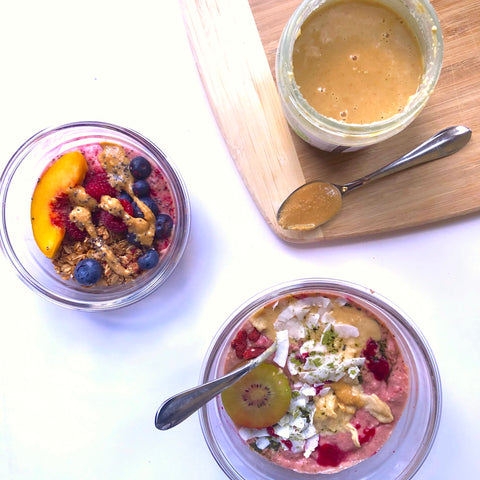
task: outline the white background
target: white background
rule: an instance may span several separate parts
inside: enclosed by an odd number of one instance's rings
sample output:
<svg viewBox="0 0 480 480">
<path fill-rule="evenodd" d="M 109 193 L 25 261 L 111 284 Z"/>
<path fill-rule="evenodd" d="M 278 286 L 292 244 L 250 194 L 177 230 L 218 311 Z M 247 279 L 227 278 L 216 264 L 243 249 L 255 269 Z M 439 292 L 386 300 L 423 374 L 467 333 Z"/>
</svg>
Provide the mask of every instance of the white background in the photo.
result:
<svg viewBox="0 0 480 480">
<path fill-rule="evenodd" d="M 480 470 L 478 449 L 480 432 L 479 339 L 480 217 L 475 215 L 417 229 L 369 238 L 300 247 L 281 242 L 270 230 L 255 207 L 229 156 L 206 99 L 184 31 L 180 7 L 176 0 L 85 0 L 81 2 L 26 0 L 2 3 L 0 11 L 0 167 L 28 137 L 45 127 L 78 120 L 102 120 L 138 130 L 160 146 L 176 162 L 191 195 L 192 227 L 189 244 L 180 265 L 161 289 L 142 302 L 116 312 L 92 314 L 72 311 L 50 304 L 23 285 L 5 259 L 0 256 L 0 480 L 147 479 L 226 479 L 208 452 L 196 414 L 176 428 L 162 433 L 154 428 L 155 410 L 165 398 L 197 383 L 203 357 L 215 332 L 233 310 L 257 292 L 283 281 L 312 276 L 338 278 L 370 287 L 400 306 L 424 332 L 436 356 L 443 381 L 443 416 L 436 444 L 415 479 L 475 478 Z"/>
</svg>

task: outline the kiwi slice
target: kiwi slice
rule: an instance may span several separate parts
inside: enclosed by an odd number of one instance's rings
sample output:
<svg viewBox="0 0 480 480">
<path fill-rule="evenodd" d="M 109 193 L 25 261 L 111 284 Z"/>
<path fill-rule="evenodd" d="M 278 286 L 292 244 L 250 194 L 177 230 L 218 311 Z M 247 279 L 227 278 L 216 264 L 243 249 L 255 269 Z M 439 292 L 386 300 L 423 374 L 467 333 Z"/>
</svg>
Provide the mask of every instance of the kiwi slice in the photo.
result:
<svg viewBox="0 0 480 480">
<path fill-rule="evenodd" d="M 223 405 L 227 413 L 236 425 L 251 428 L 263 428 L 277 423 L 287 412 L 291 399 L 291 390 L 288 378 L 279 368 L 272 364 L 265 363 L 260 365 L 243 377 L 236 383 L 221 393 Z"/>
</svg>

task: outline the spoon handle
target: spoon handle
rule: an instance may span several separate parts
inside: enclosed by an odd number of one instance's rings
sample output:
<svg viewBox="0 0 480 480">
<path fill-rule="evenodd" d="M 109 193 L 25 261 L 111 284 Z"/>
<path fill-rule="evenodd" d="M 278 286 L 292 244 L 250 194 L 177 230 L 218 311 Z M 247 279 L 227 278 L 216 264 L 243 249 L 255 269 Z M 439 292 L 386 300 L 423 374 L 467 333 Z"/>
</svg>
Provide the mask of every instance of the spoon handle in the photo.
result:
<svg viewBox="0 0 480 480">
<path fill-rule="evenodd" d="M 274 342 L 271 346 L 260 355 L 239 368 L 220 378 L 185 391 L 171 397 L 162 404 L 157 411 L 155 419 L 155 427 L 161 430 L 167 430 L 179 424 L 202 406 L 224 390 L 235 383 L 242 377 L 259 365 L 275 352 L 278 343 Z"/>
<path fill-rule="evenodd" d="M 466 145 L 470 139 L 472 131 L 468 128 L 463 126 L 452 126 L 439 132 L 423 143 L 405 155 L 385 166 L 359 179 L 346 184 L 340 187 L 342 194 L 364 185 L 372 180 L 381 178 L 408 168 L 448 156 L 456 152 Z"/>
</svg>

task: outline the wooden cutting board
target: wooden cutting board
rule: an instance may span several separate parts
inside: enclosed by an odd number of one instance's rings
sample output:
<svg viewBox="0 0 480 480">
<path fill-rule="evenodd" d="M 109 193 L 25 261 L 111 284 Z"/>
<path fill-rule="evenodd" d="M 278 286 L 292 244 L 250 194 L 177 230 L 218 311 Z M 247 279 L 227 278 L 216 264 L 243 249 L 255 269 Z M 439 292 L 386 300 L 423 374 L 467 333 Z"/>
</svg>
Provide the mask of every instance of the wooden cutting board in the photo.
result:
<svg viewBox="0 0 480 480">
<path fill-rule="evenodd" d="M 187 32 L 210 103 L 231 155 L 262 216 L 277 236 L 289 242 L 304 243 L 369 235 L 423 225 L 479 211 L 480 207 L 480 143 L 475 134 L 480 126 L 480 3 L 476 0 L 432 0 L 443 30 L 445 47 L 443 67 L 438 84 L 426 107 L 417 119 L 400 134 L 382 143 L 357 152 L 338 154 L 323 152 L 308 145 L 290 131 L 282 112 L 274 80 L 274 66 L 277 44 L 284 26 L 301 0 L 181 0 Z M 423 165 L 374 182 L 346 195 L 340 215 L 313 232 L 294 232 L 281 229 L 276 222 L 276 211 L 288 194 L 306 181 L 320 179 L 339 184 L 354 180 L 394 160 L 442 129 L 454 125 L 464 125 L 473 130 L 472 140 L 464 149 L 452 156 Z"/>
</svg>

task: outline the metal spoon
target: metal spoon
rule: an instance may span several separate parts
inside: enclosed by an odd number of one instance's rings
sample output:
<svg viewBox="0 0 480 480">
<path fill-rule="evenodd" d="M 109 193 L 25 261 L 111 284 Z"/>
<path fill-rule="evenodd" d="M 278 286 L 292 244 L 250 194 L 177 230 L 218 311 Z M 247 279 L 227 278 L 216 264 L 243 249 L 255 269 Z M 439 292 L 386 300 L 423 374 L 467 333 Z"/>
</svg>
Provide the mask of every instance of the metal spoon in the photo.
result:
<svg viewBox="0 0 480 480">
<path fill-rule="evenodd" d="M 459 150 L 467 144 L 471 136 L 471 130 L 463 126 L 452 126 L 441 131 L 408 153 L 389 164 L 361 178 L 343 185 L 338 185 L 320 181 L 315 181 L 304 184 L 289 195 L 280 207 L 277 213 L 277 221 L 282 228 L 286 229 L 306 231 L 314 229 L 331 219 L 341 208 L 343 195 L 372 181 L 400 171 L 415 166 L 451 155 Z"/>
<path fill-rule="evenodd" d="M 220 378 L 188 390 L 173 396 L 168 399 L 161 405 L 157 411 L 155 419 L 155 427 L 161 430 L 167 430 L 179 424 L 206 403 L 235 383 L 242 377 L 262 363 L 276 351 L 277 347 L 277 342 L 275 342 L 261 354 L 241 367 Z"/>
</svg>

